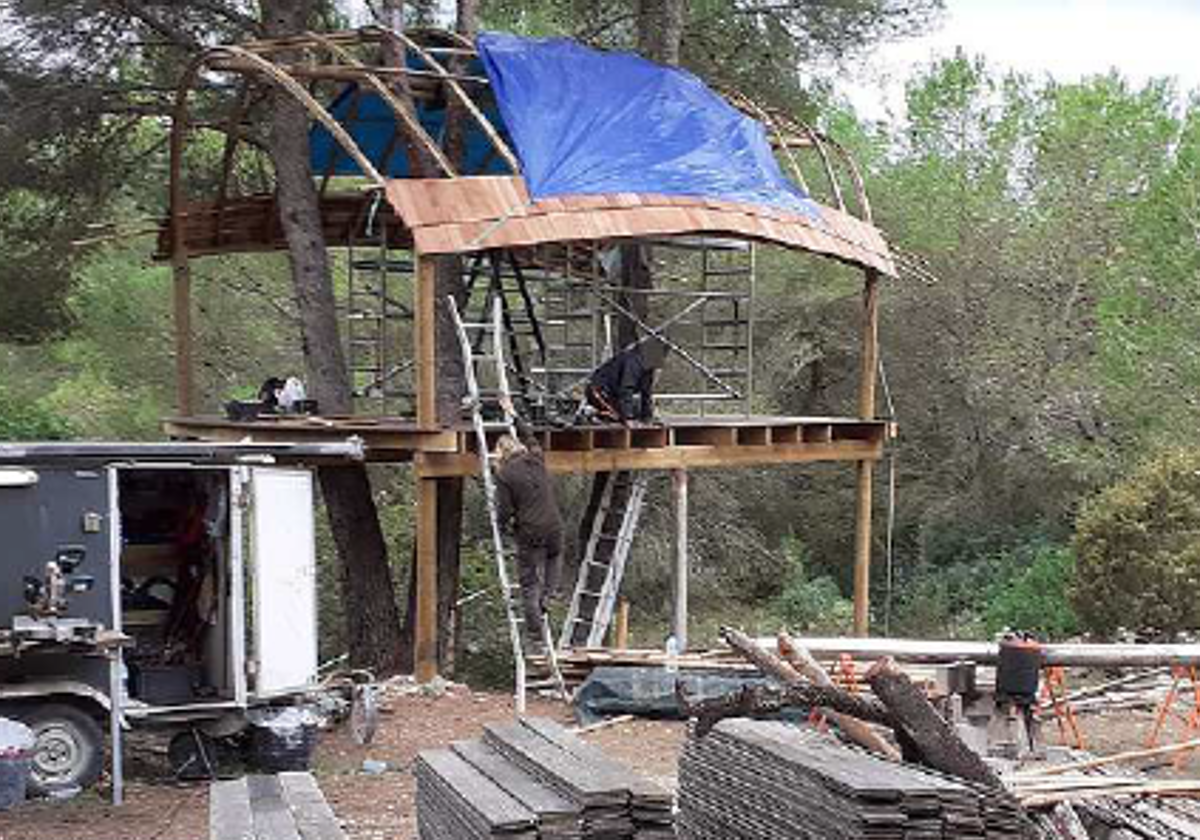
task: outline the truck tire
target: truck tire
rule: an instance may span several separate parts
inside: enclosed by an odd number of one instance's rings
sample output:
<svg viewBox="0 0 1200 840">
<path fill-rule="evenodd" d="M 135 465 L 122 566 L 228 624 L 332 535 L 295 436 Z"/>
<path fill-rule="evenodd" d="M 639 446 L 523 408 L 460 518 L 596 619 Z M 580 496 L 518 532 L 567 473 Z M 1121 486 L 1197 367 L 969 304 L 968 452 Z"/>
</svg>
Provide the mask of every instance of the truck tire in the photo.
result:
<svg viewBox="0 0 1200 840">
<path fill-rule="evenodd" d="M 102 729 L 94 719 L 81 709 L 68 704 L 48 704 L 25 712 L 19 718 L 33 730 L 36 739 L 30 768 L 29 791 L 35 795 L 46 795 L 74 788 L 84 789 L 96 782 L 102 770 L 104 755 L 104 742 Z"/>
</svg>

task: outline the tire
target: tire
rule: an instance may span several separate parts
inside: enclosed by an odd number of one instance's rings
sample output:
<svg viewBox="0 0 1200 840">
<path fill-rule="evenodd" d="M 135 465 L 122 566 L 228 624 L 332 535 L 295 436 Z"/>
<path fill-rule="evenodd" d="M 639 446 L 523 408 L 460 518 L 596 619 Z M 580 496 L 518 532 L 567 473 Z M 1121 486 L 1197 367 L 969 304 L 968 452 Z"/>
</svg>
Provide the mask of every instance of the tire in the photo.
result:
<svg viewBox="0 0 1200 840">
<path fill-rule="evenodd" d="M 96 721 L 84 711 L 72 705 L 60 704 L 48 704 L 21 714 L 21 720 L 33 730 L 36 739 L 30 768 L 29 789 L 31 794 L 41 796 L 73 788 L 87 788 L 96 782 L 101 773 L 104 757 L 104 741 L 102 729 Z"/>
</svg>

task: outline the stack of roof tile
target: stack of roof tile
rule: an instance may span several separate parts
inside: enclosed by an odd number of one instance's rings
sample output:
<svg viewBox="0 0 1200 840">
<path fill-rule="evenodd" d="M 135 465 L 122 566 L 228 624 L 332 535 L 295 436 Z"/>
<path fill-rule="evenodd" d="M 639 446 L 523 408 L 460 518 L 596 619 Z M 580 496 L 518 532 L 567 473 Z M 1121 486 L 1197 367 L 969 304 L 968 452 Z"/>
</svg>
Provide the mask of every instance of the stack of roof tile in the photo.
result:
<svg viewBox="0 0 1200 840">
<path fill-rule="evenodd" d="M 658 840 L 674 838 L 672 795 L 663 788 L 614 761 L 561 726 L 547 719 L 530 718 L 515 722 L 487 726 L 482 741 L 455 742 L 449 750 L 423 751 L 416 766 L 418 824 L 422 840 L 451 840 L 496 837 L 538 837 L 550 840 L 572 840 L 576 838 Z"/>
<path fill-rule="evenodd" d="M 1021 837 L 1021 811 L 1015 801 L 913 766 L 886 761 L 863 751 L 841 746 L 818 734 L 774 721 L 725 720 L 703 739 L 689 738 L 680 763 L 679 836 L 688 840 L 779 840 L 786 838 L 844 838 L 850 840 L 939 840 L 944 837 L 998 840 Z"/>
</svg>

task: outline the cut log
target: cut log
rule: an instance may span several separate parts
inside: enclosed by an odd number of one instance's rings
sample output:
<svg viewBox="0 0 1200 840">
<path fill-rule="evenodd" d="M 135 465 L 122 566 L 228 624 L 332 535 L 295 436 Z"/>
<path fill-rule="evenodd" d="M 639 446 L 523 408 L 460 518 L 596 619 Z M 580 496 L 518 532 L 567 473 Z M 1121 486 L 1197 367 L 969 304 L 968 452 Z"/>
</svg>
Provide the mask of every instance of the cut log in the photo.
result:
<svg viewBox="0 0 1200 840">
<path fill-rule="evenodd" d="M 814 708 L 829 708 L 862 720 L 892 726 L 892 720 L 888 711 L 880 704 L 840 692 L 809 685 L 801 685 L 775 689 L 759 686 L 746 686 L 739 690 L 723 696 L 695 702 L 687 694 L 682 683 L 676 682 L 676 695 L 680 710 L 688 717 L 697 719 L 696 734 L 702 738 L 722 719 L 730 717 L 758 717 L 775 715 L 783 708 L 791 707 Z"/>
<path fill-rule="evenodd" d="M 932 768 L 993 788 L 1003 788 L 999 778 L 980 756 L 968 748 L 951 727 L 937 712 L 925 696 L 897 666 L 889 656 L 877 662 L 867 673 L 866 678 L 877 698 L 888 710 L 897 727 L 903 731 L 917 747 L 924 762 Z"/>
<path fill-rule="evenodd" d="M 734 650 L 758 668 L 762 673 L 786 686 L 803 685 L 805 680 L 798 670 L 767 649 L 756 643 L 754 639 L 739 630 L 729 627 L 722 627 L 720 631 L 721 637 Z"/>
<path fill-rule="evenodd" d="M 806 649 L 796 643 L 786 631 L 780 631 L 777 638 L 778 650 L 784 661 L 815 686 L 837 690 L 832 679 Z M 821 710 L 851 739 L 870 750 L 893 760 L 900 760 L 900 752 L 869 725 L 857 719 L 829 709 Z"/>
</svg>

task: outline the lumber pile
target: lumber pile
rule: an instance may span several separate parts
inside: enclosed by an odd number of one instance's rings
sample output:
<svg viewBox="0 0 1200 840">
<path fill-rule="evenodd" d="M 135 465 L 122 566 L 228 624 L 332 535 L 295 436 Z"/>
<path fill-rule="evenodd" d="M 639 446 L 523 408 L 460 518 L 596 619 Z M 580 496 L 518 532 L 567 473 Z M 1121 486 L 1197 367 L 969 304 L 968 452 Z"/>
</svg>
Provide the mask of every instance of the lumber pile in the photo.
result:
<svg viewBox="0 0 1200 840">
<path fill-rule="evenodd" d="M 801 837 L 887 840 L 891 838 L 1019 838 L 1023 829 L 1020 807 L 1010 797 L 906 764 L 888 760 L 859 749 L 841 746 L 815 732 L 772 721 L 729 719 L 721 722 L 705 738 L 689 737 L 680 762 L 679 835 L 684 840 L 776 840 Z"/>
<path fill-rule="evenodd" d="M 672 657 L 660 649 L 638 649 L 576 648 L 559 654 L 558 662 L 568 688 L 573 689 L 584 683 L 593 670 L 601 666 L 620 667 L 670 667 L 682 671 L 705 672 L 743 672 L 749 675 L 758 674 L 758 669 L 731 647 L 719 647 L 709 650 L 683 653 Z M 865 693 L 870 691 L 861 678 L 875 660 L 860 657 L 844 660 L 837 658 L 817 657 L 820 667 L 828 673 L 835 674 L 839 682 L 847 682 L 849 678 L 859 683 L 857 689 Z M 936 687 L 937 665 L 900 662 L 900 666 L 913 681 L 928 688 L 932 692 Z M 994 682 L 994 668 L 978 668 L 977 684 L 981 690 L 990 690 Z M 842 676 L 845 669 L 854 676 Z"/>
<path fill-rule="evenodd" d="M 1200 779 L 1157 779 L 1129 770 L 1118 771 L 1106 766 L 1089 768 L 1078 773 L 1055 775 L 1011 777 L 1005 780 L 1028 809 L 1041 840 L 1087 840 L 1092 837 L 1129 839 L 1150 838 L 1157 840 L 1192 840 L 1200 836 Z"/>
<path fill-rule="evenodd" d="M 508 723 L 487 725 L 482 740 L 454 743 L 450 749 L 421 752 L 416 767 L 418 824 L 422 840 L 462 840 L 505 836 L 570 840 L 576 838 L 662 840 L 674 837 L 673 796 L 664 788 L 615 761 L 552 720 L 527 718 Z"/>
</svg>

